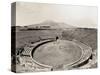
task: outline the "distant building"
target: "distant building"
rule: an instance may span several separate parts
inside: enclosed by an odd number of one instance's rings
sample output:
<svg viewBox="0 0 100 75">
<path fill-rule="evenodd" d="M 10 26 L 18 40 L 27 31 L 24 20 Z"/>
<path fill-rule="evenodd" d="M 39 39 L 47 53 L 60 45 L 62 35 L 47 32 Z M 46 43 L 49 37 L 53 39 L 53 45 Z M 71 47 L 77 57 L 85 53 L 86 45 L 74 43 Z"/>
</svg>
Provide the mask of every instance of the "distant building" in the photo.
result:
<svg viewBox="0 0 100 75">
<path fill-rule="evenodd" d="M 40 26 L 40 29 L 50 29 L 50 26 Z"/>
<path fill-rule="evenodd" d="M 43 26 L 33 26 L 29 27 L 31 26 L 27 27 L 28 30 L 37 29 L 50 29 L 50 26 L 46 26 L 42 25 Z"/>
</svg>

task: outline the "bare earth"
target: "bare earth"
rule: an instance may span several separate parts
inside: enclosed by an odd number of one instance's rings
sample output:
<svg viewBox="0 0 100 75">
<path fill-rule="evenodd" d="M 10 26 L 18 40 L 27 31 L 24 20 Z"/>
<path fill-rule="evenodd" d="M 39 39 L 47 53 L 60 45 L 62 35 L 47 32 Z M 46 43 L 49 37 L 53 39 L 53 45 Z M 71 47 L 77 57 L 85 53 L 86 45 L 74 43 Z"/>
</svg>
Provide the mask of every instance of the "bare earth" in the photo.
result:
<svg viewBox="0 0 100 75">
<path fill-rule="evenodd" d="M 34 53 L 34 59 L 40 63 L 43 64 L 52 66 L 56 66 L 66 64 L 67 65 L 75 62 L 79 60 L 82 54 L 82 50 L 81 49 L 78 45 L 71 41 L 63 40 L 59 40 L 52 42 L 45 44 L 44 44 L 37 48 L 35 52 Z"/>
</svg>

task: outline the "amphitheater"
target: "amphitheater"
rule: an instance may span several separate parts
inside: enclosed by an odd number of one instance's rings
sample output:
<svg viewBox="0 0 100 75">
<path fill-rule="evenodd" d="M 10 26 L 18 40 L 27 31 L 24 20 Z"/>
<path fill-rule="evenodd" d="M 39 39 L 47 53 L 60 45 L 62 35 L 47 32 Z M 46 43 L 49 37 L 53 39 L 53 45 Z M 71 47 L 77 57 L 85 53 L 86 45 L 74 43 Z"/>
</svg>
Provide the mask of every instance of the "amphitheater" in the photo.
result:
<svg viewBox="0 0 100 75">
<path fill-rule="evenodd" d="M 30 72 L 35 71 L 33 72 L 40 71 L 46 71 L 63 70 L 78 69 L 95 68 L 96 68 L 97 64 L 97 31 L 96 29 L 80 28 L 78 29 L 68 29 L 61 31 L 60 31 L 53 33 L 55 36 L 51 37 L 52 36 L 43 38 L 45 37 L 44 36 L 40 38 L 39 36 L 39 40 L 35 42 L 32 42 L 32 41 L 24 46 L 24 50 L 21 54 L 19 58 L 20 62 L 16 67 L 17 67 L 17 72 Z M 56 33 L 57 35 L 55 35 Z"/>
</svg>

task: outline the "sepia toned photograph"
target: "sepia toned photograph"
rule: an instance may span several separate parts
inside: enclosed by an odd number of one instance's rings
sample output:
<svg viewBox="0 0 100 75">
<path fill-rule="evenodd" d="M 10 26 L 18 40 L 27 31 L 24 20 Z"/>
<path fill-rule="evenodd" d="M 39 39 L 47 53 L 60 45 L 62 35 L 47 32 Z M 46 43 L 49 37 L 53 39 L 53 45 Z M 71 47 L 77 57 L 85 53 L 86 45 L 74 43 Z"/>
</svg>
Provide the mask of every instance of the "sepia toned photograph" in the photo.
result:
<svg viewBox="0 0 100 75">
<path fill-rule="evenodd" d="M 97 46 L 98 22 L 97 17 L 98 17 L 97 10 L 98 10 L 96 6 L 83 6 L 75 5 L 55 4 L 41 3 L 23 2 L 16 2 L 11 4 L 11 15 L 12 19 L 11 30 L 11 68 L 12 72 L 22 73 L 25 72 L 35 72 L 54 71 L 62 71 L 73 70 L 78 69 L 76 70 L 85 69 L 91 69 L 96 68 L 98 67 L 97 56 L 98 51 Z"/>
</svg>

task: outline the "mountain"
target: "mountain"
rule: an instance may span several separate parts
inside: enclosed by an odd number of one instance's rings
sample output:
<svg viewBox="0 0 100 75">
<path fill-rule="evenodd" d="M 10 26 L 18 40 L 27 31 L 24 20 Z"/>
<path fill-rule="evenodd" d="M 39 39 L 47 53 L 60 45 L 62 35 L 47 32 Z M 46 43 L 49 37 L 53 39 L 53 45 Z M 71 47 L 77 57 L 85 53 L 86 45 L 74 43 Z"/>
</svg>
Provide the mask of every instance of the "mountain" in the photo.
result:
<svg viewBox="0 0 100 75">
<path fill-rule="evenodd" d="M 46 26 L 50 26 L 51 29 L 55 29 L 64 28 L 76 28 L 76 27 L 69 25 L 65 23 L 58 22 L 50 21 L 45 21 L 43 22 L 42 22 L 38 24 L 28 25 L 28 28 L 33 28 L 37 26 L 39 27 Z"/>
</svg>

